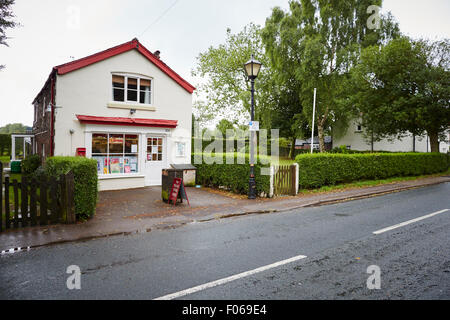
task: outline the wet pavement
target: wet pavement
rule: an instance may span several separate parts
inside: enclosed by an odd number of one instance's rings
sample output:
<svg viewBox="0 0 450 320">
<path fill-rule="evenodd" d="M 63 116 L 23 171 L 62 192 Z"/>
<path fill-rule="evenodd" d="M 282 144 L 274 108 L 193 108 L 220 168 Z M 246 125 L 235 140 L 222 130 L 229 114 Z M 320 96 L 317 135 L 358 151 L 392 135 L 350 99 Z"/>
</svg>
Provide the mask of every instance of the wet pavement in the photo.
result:
<svg viewBox="0 0 450 320">
<path fill-rule="evenodd" d="M 154 187 L 117 191 L 104 191 L 99 193 L 99 199 L 95 216 L 89 221 L 72 225 L 59 225 L 11 230 L 0 234 L 0 252 L 20 248 L 37 247 L 50 244 L 86 240 L 94 238 L 136 233 L 146 233 L 154 230 L 175 228 L 193 222 L 201 222 L 243 215 L 256 214 L 265 214 L 290 210 L 297 208 L 309 207 L 396 192 L 450 181 L 450 177 L 442 177 L 427 178 L 369 187 L 349 189 L 324 193 L 300 194 L 294 197 L 260 198 L 256 200 L 249 200 L 244 196 L 235 195 L 222 191 L 205 188 L 187 188 L 190 205 L 185 201 L 174 206 L 163 202 L 161 198 L 161 187 Z"/>
</svg>

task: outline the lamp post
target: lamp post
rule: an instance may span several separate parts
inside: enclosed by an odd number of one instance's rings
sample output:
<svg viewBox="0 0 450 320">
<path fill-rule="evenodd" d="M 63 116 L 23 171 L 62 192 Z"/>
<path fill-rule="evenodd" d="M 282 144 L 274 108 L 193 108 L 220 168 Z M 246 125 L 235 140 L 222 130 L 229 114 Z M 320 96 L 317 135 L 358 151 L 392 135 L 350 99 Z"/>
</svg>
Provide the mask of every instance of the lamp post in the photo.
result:
<svg viewBox="0 0 450 320">
<path fill-rule="evenodd" d="M 254 84 L 259 72 L 262 65 L 260 62 L 254 59 L 253 54 L 250 60 L 244 65 L 244 68 L 247 76 L 251 82 L 251 121 L 253 124 L 254 118 Z M 256 199 L 256 184 L 254 170 L 255 161 L 254 157 L 255 145 L 255 131 L 250 128 L 250 135 L 251 133 L 250 142 L 250 169 L 249 188 L 249 192 L 248 199 Z"/>
</svg>

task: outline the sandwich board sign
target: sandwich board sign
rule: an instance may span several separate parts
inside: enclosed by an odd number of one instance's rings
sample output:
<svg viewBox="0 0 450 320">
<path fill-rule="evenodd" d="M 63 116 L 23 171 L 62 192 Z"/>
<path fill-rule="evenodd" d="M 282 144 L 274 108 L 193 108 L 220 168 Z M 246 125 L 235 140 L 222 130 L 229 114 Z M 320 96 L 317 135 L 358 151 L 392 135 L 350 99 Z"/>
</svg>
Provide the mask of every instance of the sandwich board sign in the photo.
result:
<svg viewBox="0 0 450 320">
<path fill-rule="evenodd" d="M 181 198 L 187 200 L 189 207 L 190 205 L 189 200 L 187 194 L 183 181 L 181 178 L 175 178 L 172 185 L 171 192 L 169 198 L 169 205 L 172 200 L 175 206 L 178 198 L 179 193 L 180 194 Z"/>
</svg>

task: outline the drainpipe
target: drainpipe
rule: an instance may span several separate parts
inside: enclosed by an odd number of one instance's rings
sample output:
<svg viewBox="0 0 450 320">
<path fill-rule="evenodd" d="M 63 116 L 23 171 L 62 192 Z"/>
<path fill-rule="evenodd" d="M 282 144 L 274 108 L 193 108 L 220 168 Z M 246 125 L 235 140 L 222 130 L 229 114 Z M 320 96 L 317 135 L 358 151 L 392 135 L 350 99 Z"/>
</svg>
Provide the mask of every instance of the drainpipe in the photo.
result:
<svg viewBox="0 0 450 320">
<path fill-rule="evenodd" d="M 54 78 L 55 80 L 55 72 L 52 76 L 51 81 L 51 110 L 50 129 L 51 140 L 50 143 L 51 143 L 50 148 L 50 155 L 51 157 L 54 156 L 54 124 L 55 98 L 55 94 L 54 89 L 55 83 Z"/>
</svg>

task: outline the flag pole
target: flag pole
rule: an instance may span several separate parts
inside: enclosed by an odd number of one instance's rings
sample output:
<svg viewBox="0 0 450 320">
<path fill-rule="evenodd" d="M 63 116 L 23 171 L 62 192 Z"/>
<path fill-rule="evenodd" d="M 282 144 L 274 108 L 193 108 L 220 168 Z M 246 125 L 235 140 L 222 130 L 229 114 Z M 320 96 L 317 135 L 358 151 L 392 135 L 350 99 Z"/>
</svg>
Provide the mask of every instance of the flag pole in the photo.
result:
<svg viewBox="0 0 450 320">
<path fill-rule="evenodd" d="M 312 135 L 310 147 L 311 151 L 311 154 L 313 154 L 314 136 L 315 118 L 316 100 L 317 89 L 315 87 L 314 89 L 314 97 L 313 110 L 312 127 Z"/>
</svg>

